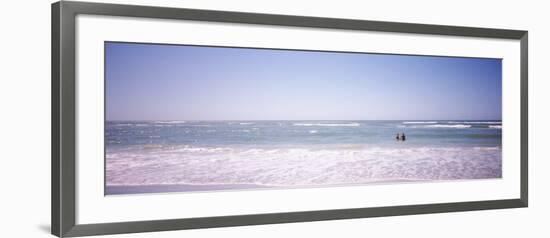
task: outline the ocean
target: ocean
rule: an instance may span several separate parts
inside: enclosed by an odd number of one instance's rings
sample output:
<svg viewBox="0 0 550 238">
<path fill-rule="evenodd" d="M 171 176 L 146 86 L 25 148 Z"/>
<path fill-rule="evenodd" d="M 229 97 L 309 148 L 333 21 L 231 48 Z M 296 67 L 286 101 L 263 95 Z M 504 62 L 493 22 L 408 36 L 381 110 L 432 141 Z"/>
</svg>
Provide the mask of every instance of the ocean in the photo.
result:
<svg viewBox="0 0 550 238">
<path fill-rule="evenodd" d="M 502 178 L 501 121 L 435 120 L 419 121 L 109 121 L 105 122 L 106 164 L 106 194 L 144 193 L 151 192 L 177 192 L 256 188 L 276 188 L 364 184 L 386 182 L 452 180 Z M 399 141 L 395 139 L 397 133 L 405 133 L 406 141 Z"/>
</svg>

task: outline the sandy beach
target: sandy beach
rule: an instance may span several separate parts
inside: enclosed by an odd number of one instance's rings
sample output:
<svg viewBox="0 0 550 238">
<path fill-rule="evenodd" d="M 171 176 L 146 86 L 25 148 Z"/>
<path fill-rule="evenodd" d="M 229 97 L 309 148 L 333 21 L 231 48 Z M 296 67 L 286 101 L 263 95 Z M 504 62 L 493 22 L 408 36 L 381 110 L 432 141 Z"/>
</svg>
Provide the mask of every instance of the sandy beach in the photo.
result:
<svg viewBox="0 0 550 238">
<path fill-rule="evenodd" d="M 266 186 L 255 185 L 251 184 L 223 184 L 201 185 L 191 185 L 185 184 L 183 185 L 137 185 L 133 186 L 121 185 L 109 185 L 105 187 L 105 194 L 110 195 L 135 194 L 160 193 L 187 192 L 207 191 L 218 190 L 232 190 L 251 189 L 270 188 Z"/>
</svg>

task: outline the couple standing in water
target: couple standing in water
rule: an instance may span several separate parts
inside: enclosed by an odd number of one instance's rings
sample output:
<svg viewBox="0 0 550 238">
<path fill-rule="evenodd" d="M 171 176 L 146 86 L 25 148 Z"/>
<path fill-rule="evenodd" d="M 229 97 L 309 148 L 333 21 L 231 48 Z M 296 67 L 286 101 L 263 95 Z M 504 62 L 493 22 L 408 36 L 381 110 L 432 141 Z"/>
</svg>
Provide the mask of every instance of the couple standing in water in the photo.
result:
<svg viewBox="0 0 550 238">
<path fill-rule="evenodd" d="M 399 141 L 405 141 L 406 139 L 406 137 L 404 133 L 397 133 L 395 139 Z"/>
</svg>

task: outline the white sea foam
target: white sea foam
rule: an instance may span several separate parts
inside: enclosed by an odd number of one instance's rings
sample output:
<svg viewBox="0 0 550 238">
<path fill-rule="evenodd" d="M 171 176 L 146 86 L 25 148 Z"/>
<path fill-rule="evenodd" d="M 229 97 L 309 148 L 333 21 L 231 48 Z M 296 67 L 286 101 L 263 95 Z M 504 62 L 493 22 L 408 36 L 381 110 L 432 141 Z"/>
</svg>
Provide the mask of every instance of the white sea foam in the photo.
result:
<svg viewBox="0 0 550 238">
<path fill-rule="evenodd" d="M 498 129 L 502 129 L 502 125 L 489 125 L 489 128 Z"/>
<path fill-rule="evenodd" d="M 403 124 L 435 124 L 439 122 L 436 121 L 407 121 L 403 122 Z"/>
<path fill-rule="evenodd" d="M 361 124 L 353 122 L 355 123 L 295 123 L 292 125 L 297 126 L 317 126 L 334 127 L 354 127 L 361 126 L 359 125 Z"/>
<path fill-rule="evenodd" d="M 446 123 L 453 124 L 501 124 L 501 122 L 499 121 L 449 121 Z"/>
<path fill-rule="evenodd" d="M 182 124 L 187 122 L 185 121 L 175 120 L 173 121 L 156 121 L 153 123 L 162 124 Z"/>
<path fill-rule="evenodd" d="M 238 124 L 241 125 L 251 125 L 255 123 L 250 122 L 242 122 Z"/>
<path fill-rule="evenodd" d="M 124 123 L 118 123 L 113 126 L 131 126 L 134 124 Z"/>
<path fill-rule="evenodd" d="M 316 130 L 310 130 L 309 133 L 314 134 L 319 132 Z"/>
<path fill-rule="evenodd" d="M 148 147 L 146 150 L 138 148 L 114 152 L 109 150 L 106 155 L 106 169 L 107 185 L 114 185 L 209 184 L 253 184 L 269 186 L 290 186 L 365 183 L 376 181 L 407 180 L 433 180 L 466 179 L 497 178 L 501 177 L 501 147 L 451 147 L 439 148 L 435 147 L 407 148 L 365 148 L 357 146 L 326 147 L 318 148 L 251 148 L 174 146 L 160 145 Z"/>
<path fill-rule="evenodd" d="M 427 125 L 423 127 L 438 128 L 469 128 L 472 126 L 470 125 L 461 124 L 449 125 L 441 124 L 438 124 L 434 125 Z"/>
</svg>

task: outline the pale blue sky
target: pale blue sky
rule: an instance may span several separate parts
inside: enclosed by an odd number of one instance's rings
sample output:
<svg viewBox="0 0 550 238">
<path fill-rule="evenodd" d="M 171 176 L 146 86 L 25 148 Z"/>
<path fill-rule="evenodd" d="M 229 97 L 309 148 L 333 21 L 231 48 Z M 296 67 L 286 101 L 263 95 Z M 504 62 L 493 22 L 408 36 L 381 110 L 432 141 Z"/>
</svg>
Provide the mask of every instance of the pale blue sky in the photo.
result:
<svg viewBox="0 0 550 238">
<path fill-rule="evenodd" d="M 500 59 L 465 58 L 323 52 L 172 45 L 123 43 L 106 42 L 106 104 L 107 120 L 427 120 L 432 119 L 501 120 L 502 74 Z"/>
</svg>

